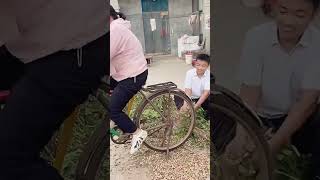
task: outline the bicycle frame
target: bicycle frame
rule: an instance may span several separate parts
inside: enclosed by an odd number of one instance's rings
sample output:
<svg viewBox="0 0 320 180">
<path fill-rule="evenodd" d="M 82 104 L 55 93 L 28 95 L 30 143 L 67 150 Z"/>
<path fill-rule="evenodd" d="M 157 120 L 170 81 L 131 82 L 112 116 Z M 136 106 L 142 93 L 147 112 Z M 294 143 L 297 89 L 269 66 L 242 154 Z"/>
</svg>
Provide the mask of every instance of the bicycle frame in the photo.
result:
<svg viewBox="0 0 320 180">
<path fill-rule="evenodd" d="M 76 110 L 66 119 L 62 129 L 61 132 L 61 137 L 60 137 L 58 142 L 56 155 L 54 159 L 53 165 L 59 172 L 62 168 L 64 160 L 67 150 L 67 148 L 72 138 L 73 134 L 73 133 L 72 129 L 74 128 L 77 117 L 78 109 L 77 107 Z"/>
</svg>

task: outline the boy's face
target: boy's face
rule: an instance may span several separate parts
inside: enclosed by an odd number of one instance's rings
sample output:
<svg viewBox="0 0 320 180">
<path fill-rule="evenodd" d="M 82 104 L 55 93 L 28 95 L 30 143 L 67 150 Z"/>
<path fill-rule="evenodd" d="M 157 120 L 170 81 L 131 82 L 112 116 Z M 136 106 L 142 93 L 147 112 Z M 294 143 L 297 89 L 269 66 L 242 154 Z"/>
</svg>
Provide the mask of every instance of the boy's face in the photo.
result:
<svg viewBox="0 0 320 180">
<path fill-rule="evenodd" d="M 205 61 L 200 59 L 197 59 L 196 63 L 195 61 L 195 66 L 197 73 L 197 74 L 202 75 L 203 75 L 209 66 L 208 62 Z"/>
<path fill-rule="evenodd" d="M 280 40 L 287 40 L 285 41 L 295 40 L 299 38 L 304 32 L 307 27 L 312 20 L 314 16 L 315 11 L 312 2 L 307 0 L 277 0 L 277 2 L 275 5 L 275 19 L 278 26 Z"/>
</svg>

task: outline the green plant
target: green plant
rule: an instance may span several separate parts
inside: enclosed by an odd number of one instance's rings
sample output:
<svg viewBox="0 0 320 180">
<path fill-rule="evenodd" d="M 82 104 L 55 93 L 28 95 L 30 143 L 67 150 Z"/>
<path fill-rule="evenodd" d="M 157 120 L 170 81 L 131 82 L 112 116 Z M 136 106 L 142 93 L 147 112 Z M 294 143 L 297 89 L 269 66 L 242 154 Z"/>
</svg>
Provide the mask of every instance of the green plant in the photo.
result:
<svg viewBox="0 0 320 180">
<path fill-rule="evenodd" d="M 65 180 L 73 180 L 75 176 L 75 170 L 81 153 L 84 146 L 93 132 L 102 121 L 104 121 L 104 117 L 106 112 L 102 105 L 94 98 L 90 97 L 87 102 L 80 106 L 79 115 L 75 127 L 73 131 L 73 137 L 70 146 L 69 146 L 66 154 L 62 171 L 62 174 Z M 109 172 L 109 168 L 105 168 L 102 176 L 106 176 Z M 109 160 L 105 160 L 105 164 L 109 164 Z M 104 165 L 104 167 L 108 167 L 108 165 Z"/>
<path fill-rule="evenodd" d="M 279 153 L 276 159 L 277 161 L 277 167 L 275 171 L 277 178 L 277 180 L 307 180 L 311 179 L 310 174 L 310 161 L 311 155 L 307 155 L 299 153 L 299 151 L 292 145 L 288 146 L 284 150 Z"/>
</svg>

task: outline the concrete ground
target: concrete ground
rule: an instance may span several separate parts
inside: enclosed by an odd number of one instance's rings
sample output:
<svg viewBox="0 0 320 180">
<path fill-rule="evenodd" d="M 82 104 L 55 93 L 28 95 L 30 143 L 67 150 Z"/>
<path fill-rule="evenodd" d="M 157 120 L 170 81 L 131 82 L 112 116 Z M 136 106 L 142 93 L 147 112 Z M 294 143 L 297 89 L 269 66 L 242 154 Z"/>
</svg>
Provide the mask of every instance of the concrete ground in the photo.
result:
<svg viewBox="0 0 320 180">
<path fill-rule="evenodd" d="M 184 60 L 179 59 L 178 57 L 169 55 L 164 55 L 166 56 L 154 56 L 153 61 L 149 67 L 149 74 L 148 78 L 147 83 L 146 85 L 150 85 L 160 83 L 171 81 L 177 84 L 178 88 L 183 89 L 184 89 L 184 83 L 185 75 L 188 70 L 192 68 L 192 65 L 187 65 Z"/>
</svg>

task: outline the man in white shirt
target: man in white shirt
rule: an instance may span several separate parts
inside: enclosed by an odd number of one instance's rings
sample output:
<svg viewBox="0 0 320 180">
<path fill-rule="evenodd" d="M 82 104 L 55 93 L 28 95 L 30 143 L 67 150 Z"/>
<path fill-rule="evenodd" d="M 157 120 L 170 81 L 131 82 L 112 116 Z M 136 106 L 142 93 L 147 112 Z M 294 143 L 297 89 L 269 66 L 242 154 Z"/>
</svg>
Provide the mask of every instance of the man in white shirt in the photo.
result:
<svg viewBox="0 0 320 180">
<path fill-rule="evenodd" d="M 195 104 L 194 107 L 196 110 L 201 107 L 206 111 L 208 110 L 208 103 L 209 105 L 208 99 L 210 91 L 210 73 L 208 69 L 208 68 L 210 64 L 210 56 L 205 54 L 199 54 L 195 63 L 195 68 L 194 68 L 190 70 L 186 73 L 185 84 L 185 92 L 191 99 Z M 178 109 L 184 110 L 187 106 L 178 98 L 175 99 Z"/>
<path fill-rule="evenodd" d="M 109 36 L 107 27 L 108 21 L 108 3 L 104 0 L 89 1 L 85 0 L 70 0 L 66 1 L 50 0 L 32 0 L 24 3 L 17 0 L 1 0 L 0 5 L 0 40 L 1 44 L 0 51 L 0 90 L 10 90 L 11 92 L 4 108 L 0 112 L 0 180 L 57 180 L 62 178 L 55 169 L 39 157 L 40 152 L 50 139 L 54 132 L 77 106 L 86 100 L 88 95 L 99 86 L 101 78 L 109 72 Z"/>
<path fill-rule="evenodd" d="M 315 138 L 320 138 L 319 127 L 320 129 L 320 118 L 315 116 L 317 101 L 320 93 L 320 59 L 320 33 L 311 23 L 319 7 L 319 0 L 278 0 L 274 8 L 275 17 L 273 22 L 267 23 L 254 28 L 247 33 L 242 55 L 240 66 L 240 78 L 242 85 L 240 91 L 241 98 L 249 104 L 258 114 L 267 126 L 274 128 L 275 134 L 269 142 L 271 151 L 275 154 L 285 145 L 291 141 L 302 153 L 312 153 L 313 157 L 314 167 L 320 169 L 320 144 L 317 142 L 308 142 Z M 315 170 L 315 177 L 319 178 L 319 170 Z"/>
</svg>

